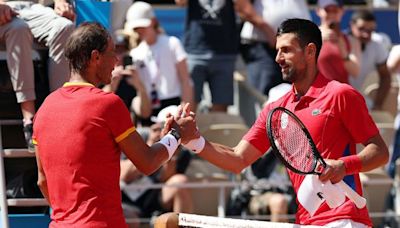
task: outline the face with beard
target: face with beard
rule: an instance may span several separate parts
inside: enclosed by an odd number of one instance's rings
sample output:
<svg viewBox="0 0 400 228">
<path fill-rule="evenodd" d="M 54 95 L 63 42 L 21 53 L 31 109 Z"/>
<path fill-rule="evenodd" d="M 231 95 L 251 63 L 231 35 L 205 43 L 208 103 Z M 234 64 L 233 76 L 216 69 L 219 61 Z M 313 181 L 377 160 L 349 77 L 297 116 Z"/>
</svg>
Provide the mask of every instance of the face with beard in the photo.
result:
<svg viewBox="0 0 400 228">
<path fill-rule="evenodd" d="M 305 74 L 305 70 L 307 66 L 306 61 L 306 57 L 304 53 L 304 49 L 302 49 L 295 34 L 290 33 L 286 33 L 277 37 L 277 41 L 276 46 L 277 52 L 276 61 L 281 68 L 282 75 L 284 80 L 288 81 L 293 83 L 300 79 Z"/>
</svg>

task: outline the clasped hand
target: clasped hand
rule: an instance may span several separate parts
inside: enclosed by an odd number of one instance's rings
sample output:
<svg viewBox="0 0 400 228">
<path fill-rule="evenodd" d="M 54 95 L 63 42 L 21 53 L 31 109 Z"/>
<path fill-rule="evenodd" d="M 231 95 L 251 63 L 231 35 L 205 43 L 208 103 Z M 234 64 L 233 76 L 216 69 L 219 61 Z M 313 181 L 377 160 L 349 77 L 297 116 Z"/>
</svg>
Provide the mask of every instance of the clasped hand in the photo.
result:
<svg viewBox="0 0 400 228">
<path fill-rule="evenodd" d="M 197 127 L 195 119 L 195 113 L 190 111 L 190 105 L 191 104 L 187 103 L 183 106 L 179 104 L 177 112 L 173 114 L 169 113 L 167 116 L 166 122 L 162 132 L 163 134 L 167 134 L 170 130 L 172 128 L 176 129 L 179 133 L 181 137 L 181 144 L 185 144 L 194 139 L 200 138 L 200 134 Z"/>
</svg>

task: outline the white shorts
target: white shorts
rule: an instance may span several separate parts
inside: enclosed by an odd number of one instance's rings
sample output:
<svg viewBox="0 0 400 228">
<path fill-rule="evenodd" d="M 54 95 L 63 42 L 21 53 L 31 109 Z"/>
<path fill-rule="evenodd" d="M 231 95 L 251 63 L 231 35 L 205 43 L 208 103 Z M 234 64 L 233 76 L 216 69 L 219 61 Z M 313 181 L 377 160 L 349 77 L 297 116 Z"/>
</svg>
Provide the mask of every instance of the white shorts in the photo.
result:
<svg viewBox="0 0 400 228">
<path fill-rule="evenodd" d="M 369 228 L 369 226 L 365 224 L 356 222 L 350 219 L 340 219 L 342 220 L 337 220 L 324 225 L 324 227 L 337 228 Z"/>
</svg>

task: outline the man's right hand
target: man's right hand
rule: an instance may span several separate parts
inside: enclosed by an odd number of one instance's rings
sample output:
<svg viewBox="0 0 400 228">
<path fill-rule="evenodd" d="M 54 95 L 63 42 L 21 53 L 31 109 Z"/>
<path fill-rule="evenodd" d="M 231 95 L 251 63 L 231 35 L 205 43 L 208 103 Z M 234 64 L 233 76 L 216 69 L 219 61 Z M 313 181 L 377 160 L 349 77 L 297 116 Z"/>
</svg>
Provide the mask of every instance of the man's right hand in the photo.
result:
<svg viewBox="0 0 400 228">
<path fill-rule="evenodd" d="M 191 112 L 189 106 L 191 105 L 188 103 L 186 103 L 183 108 L 180 104 L 178 107 L 177 113 L 174 113 L 174 115 L 170 114 L 167 117 L 167 118 L 163 131 L 166 131 L 162 133 L 166 133 L 167 132 L 172 128 L 176 129 L 179 133 L 181 137 L 181 144 L 185 144 L 192 140 L 192 139 L 196 139 L 200 137 L 200 134 L 197 127 L 195 119 L 195 113 Z"/>
<path fill-rule="evenodd" d="M 3 3 L 0 3 L 0 26 L 9 23 L 13 18 L 13 17 L 18 15 L 18 13 L 14 11 L 11 7 Z"/>
</svg>

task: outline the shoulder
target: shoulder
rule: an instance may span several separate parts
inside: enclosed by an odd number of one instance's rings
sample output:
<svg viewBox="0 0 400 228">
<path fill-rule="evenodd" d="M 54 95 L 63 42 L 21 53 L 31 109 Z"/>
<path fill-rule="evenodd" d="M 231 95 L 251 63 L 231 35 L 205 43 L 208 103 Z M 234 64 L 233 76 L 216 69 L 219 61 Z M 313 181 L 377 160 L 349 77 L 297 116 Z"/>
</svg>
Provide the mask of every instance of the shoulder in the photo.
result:
<svg viewBox="0 0 400 228">
<path fill-rule="evenodd" d="M 93 101 L 98 102 L 103 106 L 105 106 L 117 103 L 119 103 L 121 100 L 117 95 L 111 92 L 106 92 L 101 89 L 94 87 L 90 88 L 88 88 L 89 90 L 90 100 L 95 100 Z"/>
<path fill-rule="evenodd" d="M 367 45 L 369 45 L 366 47 L 369 47 L 371 49 L 370 54 L 374 54 L 376 55 L 380 53 L 388 53 L 387 49 L 384 44 L 380 42 L 375 40 L 371 40 Z"/>
<path fill-rule="evenodd" d="M 131 48 L 130 54 L 131 56 L 135 56 L 142 55 L 148 51 L 146 51 L 146 47 L 144 43 L 145 42 L 140 42 L 138 46 L 132 49 Z"/>
<path fill-rule="evenodd" d="M 167 45 L 173 47 L 181 44 L 180 40 L 177 37 L 173 36 L 169 36 L 165 34 L 160 34 L 159 36 L 159 40 L 160 44 L 169 44 Z"/>
<path fill-rule="evenodd" d="M 107 101 L 111 103 L 119 102 L 122 100 L 117 95 L 111 92 L 105 92 L 102 90 L 100 88 L 98 93 L 100 97 L 101 95 L 101 99 Z"/>
<path fill-rule="evenodd" d="M 174 36 L 169 36 L 168 38 L 170 43 L 179 44 L 182 42 L 176 37 Z"/>
<path fill-rule="evenodd" d="M 333 80 L 327 83 L 326 91 L 329 95 L 335 99 L 340 99 L 344 98 L 348 99 L 353 98 L 362 98 L 362 95 L 354 88 L 350 85 L 345 83 L 338 82 L 338 81 Z"/>
</svg>

